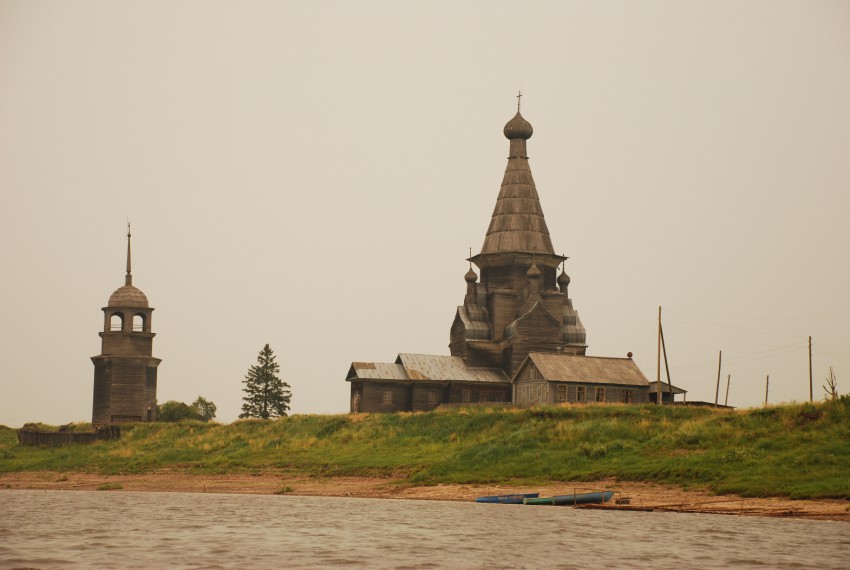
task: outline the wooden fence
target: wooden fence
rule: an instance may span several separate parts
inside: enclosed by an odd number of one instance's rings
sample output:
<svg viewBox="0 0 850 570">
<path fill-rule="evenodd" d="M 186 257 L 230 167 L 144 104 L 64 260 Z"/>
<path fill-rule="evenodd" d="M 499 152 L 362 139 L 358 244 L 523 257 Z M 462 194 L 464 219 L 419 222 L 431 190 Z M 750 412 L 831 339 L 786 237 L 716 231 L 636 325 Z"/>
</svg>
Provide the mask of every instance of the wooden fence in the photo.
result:
<svg viewBox="0 0 850 570">
<path fill-rule="evenodd" d="M 100 429 L 94 432 L 74 432 L 52 431 L 43 431 L 28 429 L 19 429 L 17 432 L 20 445 L 33 445 L 56 446 L 89 443 L 102 440 L 107 440 L 120 439 L 121 435 L 120 426 L 109 426 Z"/>
</svg>

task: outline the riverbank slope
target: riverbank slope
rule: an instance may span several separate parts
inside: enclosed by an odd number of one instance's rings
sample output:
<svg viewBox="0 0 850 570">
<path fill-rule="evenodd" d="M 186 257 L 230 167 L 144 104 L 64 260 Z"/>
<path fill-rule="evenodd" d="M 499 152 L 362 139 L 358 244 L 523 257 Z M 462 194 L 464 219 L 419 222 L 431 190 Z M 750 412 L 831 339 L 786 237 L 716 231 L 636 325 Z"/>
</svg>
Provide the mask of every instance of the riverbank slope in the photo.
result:
<svg viewBox="0 0 850 570">
<path fill-rule="evenodd" d="M 477 494 L 529 488 L 559 492 L 594 481 L 615 489 L 631 482 L 680 490 L 708 498 L 718 494 L 791 499 L 850 499 L 850 396 L 836 401 L 733 411 L 704 408 L 636 405 L 596 405 L 545 407 L 524 409 L 483 407 L 449 409 L 434 412 L 373 415 L 294 416 L 271 421 L 240 421 L 229 424 L 192 422 L 124 425 L 121 440 L 58 448 L 18 447 L 14 430 L 0 427 L 0 485 L 33 485 L 41 472 L 54 479 L 88 475 L 99 481 L 110 477 L 130 482 L 141 477 L 193 477 L 197 484 L 213 486 L 220 480 L 270 477 L 275 482 L 262 493 L 288 488 L 310 495 L 309 484 L 350 478 L 361 482 L 360 496 L 405 496 L 409 489 L 441 488 L 457 499 Z"/>
</svg>

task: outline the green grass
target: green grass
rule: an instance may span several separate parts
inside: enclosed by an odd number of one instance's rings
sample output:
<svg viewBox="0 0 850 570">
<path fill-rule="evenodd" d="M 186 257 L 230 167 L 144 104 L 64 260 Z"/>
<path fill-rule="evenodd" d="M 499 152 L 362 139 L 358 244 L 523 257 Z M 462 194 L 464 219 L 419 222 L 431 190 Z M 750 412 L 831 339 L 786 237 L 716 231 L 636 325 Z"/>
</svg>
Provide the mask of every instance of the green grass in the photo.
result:
<svg viewBox="0 0 850 570">
<path fill-rule="evenodd" d="M 271 469 L 304 476 L 366 475 L 371 476 L 402 476 L 408 484 L 537 483 L 608 478 L 676 484 L 750 496 L 785 496 L 795 498 L 850 498 L 850 396 L 824 404 L 799 404 L 741 411 L 725 411 L 706 408 L 633 405 L 543 407 L 527 409 L 491 408 L 453 409 L 428 413 L 318 416 L 300 415 L 270 421 L 248 420 L 226 425 L 198 422 L 137 424 L 123 427 L 122 440 L 56 448 L 18 447 L 14 430 L 0 426 L 0 472 L 46 470 L 60 472 L 86 471 L 104 474 L 139 473 L 167 468 L 195 473 L 258 472 Z"/>
</svg>

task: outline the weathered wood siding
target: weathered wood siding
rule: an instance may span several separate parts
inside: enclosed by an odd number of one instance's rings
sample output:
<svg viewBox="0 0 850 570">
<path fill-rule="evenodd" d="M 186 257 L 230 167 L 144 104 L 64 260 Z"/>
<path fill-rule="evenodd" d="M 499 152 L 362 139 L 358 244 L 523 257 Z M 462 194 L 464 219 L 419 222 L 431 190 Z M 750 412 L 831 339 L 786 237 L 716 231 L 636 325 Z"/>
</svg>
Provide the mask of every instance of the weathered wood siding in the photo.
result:
<svg viewBox="0 0 850 570">
<path fill-rule="evenodd" d="M 96 425 L 142 421 L 154 421 L 156 417 L 157 368 L 160 359 L 141 356 L 100 356 L 92 358 L 95 368 L 92 423 Z"/>
<path fill-rule="evenodd" d="M 152 356 L 152 342 L 155 334 L 138 332 L 131 333 L 113 332 L 104 332 L 100 334 L 102 338 L 102 355 L 129 356 Z"/>
<path fill-rule="evenodd" d="M 93 393 L 93 404 L 92 423 L 96 425 L 110 424 L 111 379 L 111 369 L 108 365 L 108 360 L 103 360 L 99 361 L 95 360 L 94 386 Z"/>
<path fill-rule="evenodd" d="M 456 404 L 469 403 L 490 403 L 509 402 L 511 393 L 510 384 L 488 383 L 452 383 L 451 385 L 448 403 Z"/>
<path fill-rule="evenodd" d="M 649 395 L 646 389 L 629 386 L 614 386 L 606 384 L 598 384 L 559 382 L 551 382 L 540 379 L 538 380 L 526 380 L 516 383 L 514 387 L 514 401 L 519 404 L 593 403 L 648 403 Z M 604 390 L 604 400 L 597 400 L 597 390 Z"/>
<path fill-rule="evenodd" d="M 467 354 L 466 348 L 465 329 L 464 325 L 460 317 L 456 315 L 450 330 L 450 342 L 449 346 L 451 355 L 465 358 Z"/>
<path fill-rule="evenodd" d="M 447 383 L 425 382 L 420 381 L 412 385 L 411 411 L 430 411 L 450 401 L 450 392 Z"/>
<path fill-rule="evenodd" d="M 492 325 L 493 340 L 501 340 L 505 338 L 505 327 L 516 319 L 516 310 L 521 300 L 520 294 L 510 291 L 505 291 L 501 290 L 490 293 L 488 297 L 488 311 L 491 319 Z"/>
<path fill-rule="evenodd" d="M 351 387 L 352 411 L 355 391 L 359 389 L 360 395 L 360 412 L 369 413 L 382 413 L 404 411 L 410 410 L 412 388 L 408 382 L 395 382 L 367 381 L 357 383 L 353 382 Z M 387 393 L 390 401 L 386 402 Z"/>
<path fill-rule="evenodd" d="M 517 371 L 529 352 L 558 352 L 564 345 L 561 325 L 558 321 L 554 321 L 542 309 L 538 309 L 518 324 L 511 354 L 511 366 L 507 373 L 510 375 Z"/>
<path fill-rule="evenodd" d="M 515 384 L 514 389 L 514 402 L 521 404 L 550 403 L 549 386 L 548 382 L 540 380 L 541 381 L 529 381 Z"/>
</svg>

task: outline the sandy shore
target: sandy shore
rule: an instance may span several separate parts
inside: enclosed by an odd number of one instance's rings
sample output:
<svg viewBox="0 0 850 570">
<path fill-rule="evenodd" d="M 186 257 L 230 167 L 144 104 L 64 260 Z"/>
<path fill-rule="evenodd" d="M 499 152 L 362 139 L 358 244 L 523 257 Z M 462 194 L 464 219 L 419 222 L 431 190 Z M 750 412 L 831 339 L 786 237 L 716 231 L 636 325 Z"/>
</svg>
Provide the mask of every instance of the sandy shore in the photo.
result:
<svg viewBox="0 0 850 570">
<path fill-rule="evenodd" d="M 615 490 L 617 498 L 627 499 L 628 505 L 601 507 L 596 508 L 614 508 L 759 516 L 775 516 L 850 522 L 850 500 L 792 500 L 776 498 L 744 498 L 732 495 L 715 496 L 702 491 L 687 491 L 682 488 L 643 483 L 606 480 L 592 483 L 582 482 L 551 483 L 537 486 L 475 485 L 405 486 L 403 479 L 351 477 L 314 478 L 271 472 L 257 474 L 195 475 L 179 472 L 155 472 L 146 474 L 109 476 L 81 473 L 26 472 L 0 474 L 0 490 L 31 489 L 90 491 L 94 490 L 217 493 L 266 494 L 282 493 L 303 496 L 323 496 L 429 500 L 471 501 L 477 496 L 517 492 L 540 492 L 541 496 L 605 490 Z"/>
</svg>

